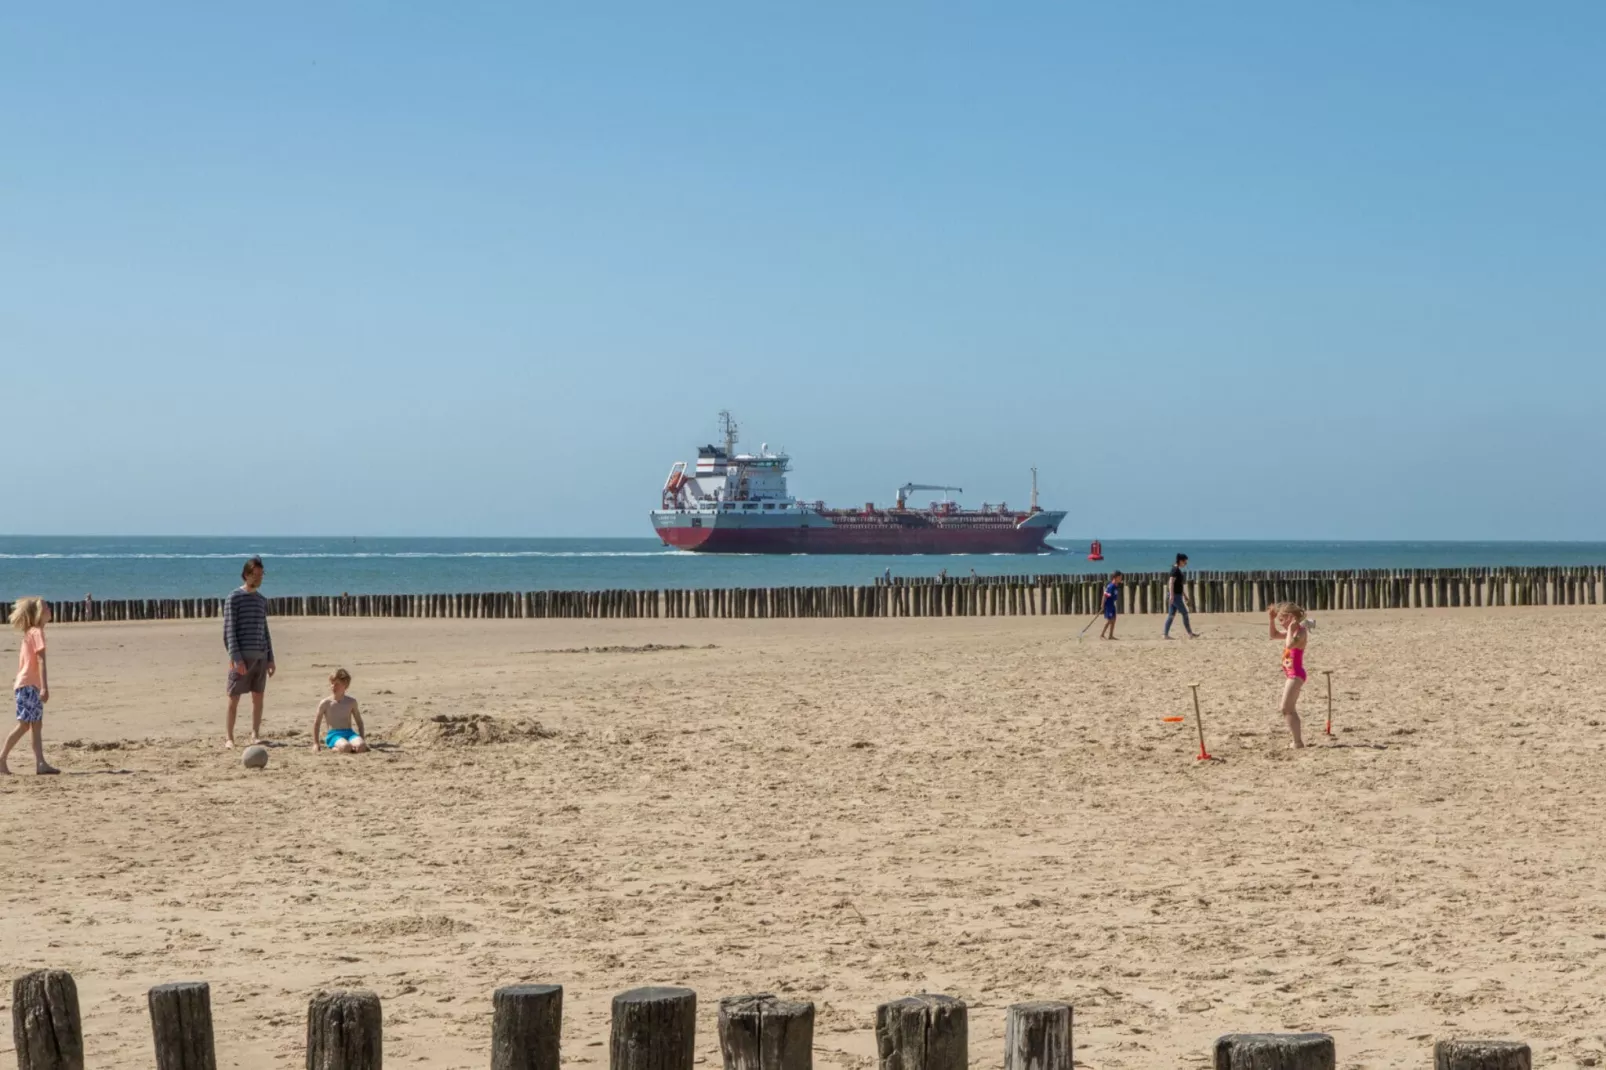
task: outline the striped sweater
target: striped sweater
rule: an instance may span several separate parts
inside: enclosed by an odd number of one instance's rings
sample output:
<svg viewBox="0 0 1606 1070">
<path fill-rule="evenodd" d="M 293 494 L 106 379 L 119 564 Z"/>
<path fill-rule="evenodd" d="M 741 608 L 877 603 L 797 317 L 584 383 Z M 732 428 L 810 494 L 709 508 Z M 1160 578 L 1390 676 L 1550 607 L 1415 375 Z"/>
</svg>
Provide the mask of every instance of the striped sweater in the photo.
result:
<svg viewBox="0 0 1606 1070">
<path fill-rule="evenodd" d="M 242 586 L 231 593 L 223 608 L 223 636 L 231 661 L 238 662 L 265 657 L 270 662 L 274 660 L 268 624 L 268 606 L 266 598 L 258 592 L 249 590 Z"/>
</svg>

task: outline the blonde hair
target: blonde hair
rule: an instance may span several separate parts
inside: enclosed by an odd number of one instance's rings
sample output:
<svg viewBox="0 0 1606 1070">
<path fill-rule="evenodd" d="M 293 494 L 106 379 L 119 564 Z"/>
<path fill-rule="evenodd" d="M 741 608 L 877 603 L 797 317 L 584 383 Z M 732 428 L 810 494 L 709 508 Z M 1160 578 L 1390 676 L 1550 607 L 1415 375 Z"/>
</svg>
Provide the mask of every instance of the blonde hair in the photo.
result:
<svg viewBox="0 0 1606 1070">
<path fill-rule="evenodd" d="M 1304 623 L 1307 614 L 1305 609 L 1296 603 L 1292 602 L 1283 602 L 1275 604 L 1272 608 L 1276 617 L 1289 616 L 1297 623 Z"/>
<path fill-rule="evenodd" d="M 338 681 L 349 686 L 352 678 L 349 672 L 343 668 L 339 668 L 329 676 L 329 683 L 332 685 Z"/>
<path fill-rule="evenodd" d="M 44 622 L 45 602 L 41 597 L 30 596 L 17 599 L 9 616 L 9 622 L 15 630 L 25 633 L 33 628 L 42 626 Z"/>
</svg>

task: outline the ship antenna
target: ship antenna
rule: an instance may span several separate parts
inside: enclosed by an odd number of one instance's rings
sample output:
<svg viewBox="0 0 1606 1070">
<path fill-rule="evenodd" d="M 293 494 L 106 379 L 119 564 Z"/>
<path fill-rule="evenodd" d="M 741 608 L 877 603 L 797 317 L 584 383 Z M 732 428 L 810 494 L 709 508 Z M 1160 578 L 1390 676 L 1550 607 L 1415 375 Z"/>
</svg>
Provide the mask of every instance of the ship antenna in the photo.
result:
<svg viewBox="0 0 1606 1070">
<path fill-rule="evenodd" d="M 1037 469 L 1034 465 L 1031 469 L 1032 481 L 1030 511 L 1034 513 L 1039 511 L 1038 501 Z"/>
<path fill-rule="evenodd" d="M 721 429 L 723 433 L 725 450 L 727 457 L 733 457 L 738 434 L 738 427 L 728 410 L 721 410 L 719 414 Z"/>
</svg>

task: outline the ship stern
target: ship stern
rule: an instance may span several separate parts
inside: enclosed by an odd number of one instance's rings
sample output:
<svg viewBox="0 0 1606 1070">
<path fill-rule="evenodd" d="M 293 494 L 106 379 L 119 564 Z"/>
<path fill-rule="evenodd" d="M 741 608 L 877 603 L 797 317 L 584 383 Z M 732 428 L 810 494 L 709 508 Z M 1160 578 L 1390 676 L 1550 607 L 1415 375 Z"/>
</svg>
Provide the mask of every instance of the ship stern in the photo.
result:
<svg viewBox="0 0 1606 1070">
<path fill-rule="evenodd" d="M 684 512 L 664 511 L 653 511 L 650 516 L 655 531 L 664 545 L 677 549 L 695 551 L 703 547 L 713 533 L 712 525 L 705 526 L 705 518 Z"/>
</svg>

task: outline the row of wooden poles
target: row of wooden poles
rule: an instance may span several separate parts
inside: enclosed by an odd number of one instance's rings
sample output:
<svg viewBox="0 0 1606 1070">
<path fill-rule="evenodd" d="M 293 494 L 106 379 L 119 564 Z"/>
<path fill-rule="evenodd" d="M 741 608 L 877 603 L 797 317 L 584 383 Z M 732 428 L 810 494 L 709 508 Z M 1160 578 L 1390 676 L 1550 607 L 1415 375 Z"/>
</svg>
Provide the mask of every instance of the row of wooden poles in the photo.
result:
<svg viewBox="0 0 1606 1070">
<path fill-rule="evenodd" d="M 860 586 L 501 592 L 448 594 L 279 596 L 267 599 L 274 616 L 441 618 L 752 618 L 1088 615 L 1100 611 L 1105 576 L 1044 575 L 1027 577 L 911 578 Z M 1606 604 L 1606 566 L 1454 569 L 1190 573 L 1185 581 L 1190 610 L 1201 613 L 1262 612 L 1275 602 L 1294 601 L 1312 610 Z M 61 622 L 171 620 L 221 617 L 223 598 L 51 601 L 54 619 Z M 1127 574 L 1118 596 L 1121 613 L 1154 614 L 1168 611 L 1167 573 Z M 10 603 L 0 603 L 0 612 L 10 614 Z"/>
<path fill-rule="evenodd" d="M 609 1070 L 695 1070 L 696 994 L 685 987 L 644 987 L 620 993 L 612 1000 Z M 762 994 L 721 999 L 717 1023 L 724 1070 L 813 1070 L 814 1004 Z M 968 1006 L 960 999 L 924 993 L 880 1004 L 874 1017 L 879 1070 L 969 1070 Z M 85 1070 L 82 1027 L 75 983 L 66 971 L 40 970 L 14 980 L 12 1015 L 19 1070 Z M 308 1004 L 305 1060 L 308 1070 L 383 1070 L 382 1001 L 371 990 L 320 991 Z M 560 1070 L 563 989 L 557 984 L 523 984 L 497 989 L 493 996 L 491 1070 Z M 147 995 L 158 1070 L 217 1070 L 209 986 L 205 981 L 156 985 Z M 1006 1011 L 1004 1070 L 1073 1070 L 1073 1008 L 1066 1002 L 1013 1003 Z M 1225 1034 L 1214 1045 L 1214 1070 L 1336 1070 L 1336 1048 L 1328 1033 Z M 1435 1070 L 1531 1070 L 1530 1047 L 1522 1042 L 1454 1039 L 1435 1043 Z"/>
</svg>

